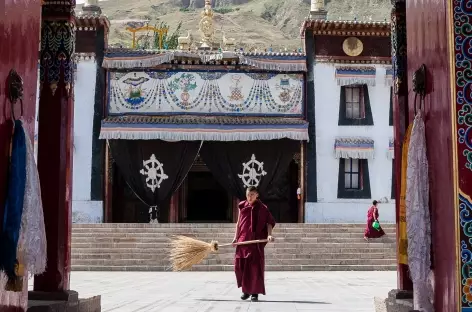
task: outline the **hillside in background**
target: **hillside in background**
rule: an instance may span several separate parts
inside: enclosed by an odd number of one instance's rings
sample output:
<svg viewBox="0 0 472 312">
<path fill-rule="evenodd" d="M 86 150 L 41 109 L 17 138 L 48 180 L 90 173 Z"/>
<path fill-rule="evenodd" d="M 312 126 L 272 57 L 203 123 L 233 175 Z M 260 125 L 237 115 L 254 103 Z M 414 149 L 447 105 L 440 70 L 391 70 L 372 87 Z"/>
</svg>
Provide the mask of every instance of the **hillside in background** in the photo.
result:
<svg viewBox="0 0 472 312">
<path fill-rule="evenodd" d="M 220 42 L 223 31 L 227 38 L 235 38 L 238 45 L 247 49 L 256 48 L 260 50 L 271 46 L 275 49 L 294 49 L 302 46 L 302 42 L 299 36 L 299 29 L 305 17 L 309 15 L 309 0 L 212 0 L 215 12 L 215 23 L 217 27 L 216 38 Z M 182 21 L 181 36 L 186 36 L 189 31 L 195 40 L 199 40 L 198 24 L 200 19 L 200 14 L 204 5 L 204 0 L 110 0 L 100 2 L 103 12 L 109 17 L 111 24 L 109 43 L 131 46 L 131 35 L 125 31 L 125 23 L 134 20 L 150 20 L 149 25 L 159 24 L 163 22 L 168 24 L 170 28 L 170 35 Z M 391 5 L 389 0 L 360 0 L 350 1 L 333 0 L 327 1 L 328 19 L 335 20 L 365 20 L 382 21 L 390 18 Z M 77 5 L 77 10 L 81 10 L 81 5 Z"/>
</svg>

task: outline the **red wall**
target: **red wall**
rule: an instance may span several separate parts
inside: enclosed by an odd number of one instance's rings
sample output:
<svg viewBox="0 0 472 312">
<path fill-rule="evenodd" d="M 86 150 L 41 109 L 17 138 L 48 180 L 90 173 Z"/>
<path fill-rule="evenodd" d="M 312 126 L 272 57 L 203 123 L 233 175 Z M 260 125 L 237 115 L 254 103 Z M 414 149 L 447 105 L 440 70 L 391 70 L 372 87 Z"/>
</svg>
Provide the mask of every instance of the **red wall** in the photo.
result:
<svg viewBox="0 0 472 312">
<path fill-rule="evenodd" d="M 40 0 L 0 0 L 0 96 L 0 207 L 3 207 L 5 188 L 10 136 L 12 129 L 10 107 L 6 92 L 6 83 L 9 72 L 13 67 L 22 77 L 24 82 L 23 117 L 32 139 L 34 131 L 35 106 L 36 100 L 38 59 L 40 28 L 40 17 L 41 13 Z M 15 110 L 15 116 L 20 116 L 20 103 L 18 103 Z"/>
<path fill-rule="evenodd" d="M 430 198 L 432 218 L 433 263 L 435 275 L 435 307 L 437 312 L 449 312 L 458 311 L 458 299 L 455 294 L 457 290 L 456 271 L 456 255 L 454 203 L 452 148 L 453 142 L 451 116 L 451 89 L 450 82 L 455 80 L 450 76 L 448 44 L 448 25 L 447 0 L 429 0 L 417 1 L 407 0 L 407 34 L 408 80 L 410 116 L 413 116 L 414 94 L 411 83 L 414 72 L 424 63 L 428 72 L 427 78 L 429 91 L 425 100 L 425 119 L 430 177 Z"/>
</svg>

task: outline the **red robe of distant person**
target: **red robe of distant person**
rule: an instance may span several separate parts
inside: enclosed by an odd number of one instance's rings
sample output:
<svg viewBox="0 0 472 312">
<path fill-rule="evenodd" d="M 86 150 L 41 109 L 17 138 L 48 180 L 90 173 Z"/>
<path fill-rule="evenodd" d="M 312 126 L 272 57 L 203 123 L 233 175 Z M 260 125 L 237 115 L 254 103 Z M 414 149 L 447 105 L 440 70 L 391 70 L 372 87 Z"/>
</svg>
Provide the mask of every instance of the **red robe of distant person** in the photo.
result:
<svg viewBox="0 0 472 312">
<path fill-rule="evenodd" d="M 364 234 L 364 237 L 368 239 L 369 238 L 379 238 L 385 235 L 384 231 L 380 226 L 379 229 L 374 229 L 372 225 L 375 220 L 378 220 L 379 216 L 378 209 L 375 204 L 371 206 L 367 213 L 367 222 Z"/>
<path fill-rule="evenodd" d="M 264 275 L 265 265 L 264 248 L 267 243 L 259 243 L 236 247 L 235 262 L 235 271 L 238 288 L 242 287 L 242 292 L 250 295 L 261 294 L 265 295 L 265 290 Z M 251 240 L 268 239 L 268 224 L 275 228 L 275 221 L 267 207 L 260 200 L 256 200 L 252 206 L 248 201 L 244 201 L 239 204 L 239 216 L 236 242 L 242 242 Z"/>
</svg>

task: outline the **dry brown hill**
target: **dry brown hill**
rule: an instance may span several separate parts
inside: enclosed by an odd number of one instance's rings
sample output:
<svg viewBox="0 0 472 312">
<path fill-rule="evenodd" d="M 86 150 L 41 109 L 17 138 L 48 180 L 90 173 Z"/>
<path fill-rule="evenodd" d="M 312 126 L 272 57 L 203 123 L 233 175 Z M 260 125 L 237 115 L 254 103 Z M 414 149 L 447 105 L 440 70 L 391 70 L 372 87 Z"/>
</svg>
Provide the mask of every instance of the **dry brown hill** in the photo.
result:
<svg viewBox="0 0 472 312">
<path fill-rule="evenodd" d="M 235 38 L 239 46 L 262 49 L 272 46 L 276 49 L 285 48 L 291 49 L 301 47 L 301 40 L 299 36 L 299 29 L 305 17 L 309 15 L 309 0 L 213 0 L 217 30 L 216 40 L 220 40 L 224 31 L 227 37 Z M 124 30 L 124 23 L 131 20 L 149 20 L 151 25 L 158 21 L 166 22 L 170 27 L 171 33 L 181 20 L 183 24 L 181 33 L 184 37 L 190 31 L 194 39 L 199 40 L 198 23 L 205 0 L 110 0 L 100 2 L 103 11 L 111 20 L 110 44 L 131 45 L 131 35 Z M 339 20 L 352 20 L 356 18 L 360 20 L 382 20 L 389 19 L 391 7 L 389 0 L 356 0 L 352 1 L 340 0 L 327 0 L 328 19 Z M 77 10 L 81 10 L 82 6 L 78 5 Z"/>
</svg>

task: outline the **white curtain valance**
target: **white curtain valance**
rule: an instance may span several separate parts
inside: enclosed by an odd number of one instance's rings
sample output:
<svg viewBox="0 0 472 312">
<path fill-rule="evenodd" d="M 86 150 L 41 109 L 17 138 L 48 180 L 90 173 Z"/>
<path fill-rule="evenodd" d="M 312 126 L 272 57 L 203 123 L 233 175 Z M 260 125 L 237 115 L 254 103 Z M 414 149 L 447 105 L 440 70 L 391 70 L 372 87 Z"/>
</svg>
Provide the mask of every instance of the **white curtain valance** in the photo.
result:
<svg viewBox="0 0 472 312">
<path fill-rule="evenodd" d="M 119 69 L 148 68 L 171 62 L 176 59 L 182 58 L 193 59 L 203 63 L 215 61 L 221 61 L 225 59 L 238 59 L 240 63 L 265 70 L 291 72 L 304 72 L 307 70 L 306 65 L 306 58 L 304 54 L 300 53 L 273 53 L 249 54 L 226 51 L 208 54 L 202 53 L 194 53 L 186 51 L 158 51 L 117 49 L 107 51 L 102 64 L 103 67 L 109 69 Z"/>
<path fill-rule="evenodd" d="M 337 67 L 335 71 L 335 77 L 338 85 L 341 86 L 351 85 L 358 84 L 364 84 L 370 86 L 375 86 L 376 82 L 376 67 L 362 67 L 346 66 L 341 67 Z"/>
<path fill-rule="evenodd" d="M 110 117 L 102 121 L 101 130 L 99 138 L 104 139 L 145 140 L 186 141 L 240 141 L 273 140 L 282 139 L 286 138 L 299 141 L 308 141 L 308 123 L 302 120 L 275 118 L 242 118 L 220 117 L 213 118 L 209 117 L 197 117 L 191 116 L 171 117 L 147 117 L 131 116 L 129 117 Z"/>
<path fill-rule="evenodd" d="M 374 158 L 374 142 L 371 138 L 355 137 L 350 138 L 336 138 L 334 146 L 335 158 L 339 159 L 340 158 L 349 159 L 347 158 L 362 159 L 370 159 Z"/>
</svg>

